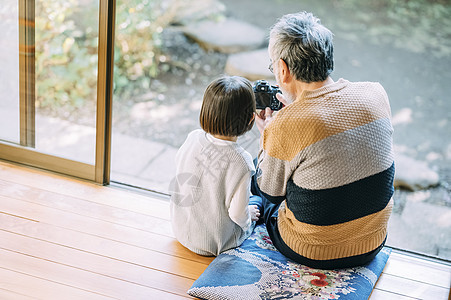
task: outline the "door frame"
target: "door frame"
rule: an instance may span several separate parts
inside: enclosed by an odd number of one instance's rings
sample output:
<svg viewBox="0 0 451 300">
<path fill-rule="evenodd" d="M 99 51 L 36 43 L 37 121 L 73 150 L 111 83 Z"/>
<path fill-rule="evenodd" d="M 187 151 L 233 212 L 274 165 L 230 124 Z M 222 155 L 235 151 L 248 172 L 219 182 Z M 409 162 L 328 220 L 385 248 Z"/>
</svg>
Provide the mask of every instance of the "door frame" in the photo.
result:
<svg viewBox="0 0 451 300">
<path fill-rule="evenodd" d="M 34 59 L 35 55 L 34 42 L 34 19 L 35 13 L 34 6 L 35 0 L 19 0 L 19 53 L 20 117 L 20 145 L 0 140 L 0 159 L 48 170 L 93 181 L 100 184 L 109 184 L 110 176 L 112 117 L 113 78 L 114 64 L 115 11 L 116 0 L 99 0 L 99 21 L 97 91 L 95 165 L 88 164 L 40 152 L 32 148 L 35 144 L 35 86 Z"/>
</svg>

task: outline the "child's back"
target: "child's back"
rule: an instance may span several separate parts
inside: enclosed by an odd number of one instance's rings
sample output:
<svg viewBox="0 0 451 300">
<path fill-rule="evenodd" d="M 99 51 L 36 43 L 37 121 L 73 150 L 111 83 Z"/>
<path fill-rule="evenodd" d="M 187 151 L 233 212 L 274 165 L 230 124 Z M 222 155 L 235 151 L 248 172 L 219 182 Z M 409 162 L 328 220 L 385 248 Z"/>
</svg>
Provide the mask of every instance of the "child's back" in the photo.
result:
<svg viewBox="0 0 451 300">
<path fill-rule="evenodd" d="M 200 129 L 191 132 L 177 154 L 176 158 L 177 174 L 172 188 L 173 192 L 171 200 L 171 216 L 174 233 L 179 242 L 192 251 L 202 255 L 217 255 L 223 251 L 239 246 L 249 235 L 252 229 L 248 211 L 243 211 L 243 205 L 239 203 L 240 194 L 247 193 L 238 189 L 249 188 L 247 183 L 255 170 L 251 155 L 235 142 L 218 139 Z"/>
<path fill-rule="evenodd" d="M 217 255 L 226 250 L 239 246 L 250 234 L 252 221 L 258 220 L 261 203 L 261 198 L 253 196 L 250 201 L 250 187 L 251 177 L 255 172 L 252 157 L 236 143 L 237 137 L 250 130 L 253 126 L 256 108 L 254 92 L 250 81 L 244 78 L 236 76 L 226 76 L 213 81 L 207 88 L 205 92 L 199 118 L 202 129 L 191 132 L 177 154 L 176 159 L 176 177 L 173 181 L 171 203 L 171 217 L 173 230 L 178 241 L 192 251 L 202 255 Z"/>
</svg>

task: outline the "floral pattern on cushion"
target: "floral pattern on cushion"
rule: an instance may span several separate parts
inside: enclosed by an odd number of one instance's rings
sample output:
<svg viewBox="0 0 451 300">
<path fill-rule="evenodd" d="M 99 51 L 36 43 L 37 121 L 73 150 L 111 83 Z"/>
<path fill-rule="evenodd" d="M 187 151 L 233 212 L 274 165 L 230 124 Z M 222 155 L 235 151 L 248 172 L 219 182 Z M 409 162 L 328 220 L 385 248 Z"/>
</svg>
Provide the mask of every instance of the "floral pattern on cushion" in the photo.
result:
<svg viewBox="0 0 451 300">
<path fill-rule="evenodd" d="M 245 300 L 258 299 L 272 300 L 279 299 L 310 299 L 314 300 L 327 299 L 367 299 L 385 265 L 390 253 L 391 249 L 385 247 L 372 262 L 364 266 L 354 268 L 330 270 L 324 270 L 314 269 L 294 262 L 288 259 L 274 248 L 264 225 L 259 225 L 255 229 L 251 237 L 246 240 L 242 246 L 226 251 L 217 257 L 193 285 L 188 292 L 191 296 L 212 300 L 219 299 L 223 300 L 230 299 L 236 300 L 241 299 Z"/>
</svg>

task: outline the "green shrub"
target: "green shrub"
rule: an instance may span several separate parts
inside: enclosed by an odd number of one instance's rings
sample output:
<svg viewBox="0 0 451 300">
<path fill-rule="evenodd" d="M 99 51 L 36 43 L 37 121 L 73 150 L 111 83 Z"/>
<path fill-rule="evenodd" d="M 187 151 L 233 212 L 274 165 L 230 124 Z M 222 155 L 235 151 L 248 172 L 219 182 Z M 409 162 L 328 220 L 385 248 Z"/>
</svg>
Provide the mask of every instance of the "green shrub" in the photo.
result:
<svg viewBox="0 0 451 300">
<path fill-rule="evenodd" d="M 79 1 L 73 0 L 62 1 L 56 0 L 36 0 L 36 79 L 37 93 L 36 106 L 41 107 L 54 107 L 63 106 L 77 108 L 85 105 L 87 101 L 95 102 L 96 96 L 97 75 L 98 13 L 97 1 L 92 1 L 92 5 L 79 5 Z M 149 87 L 151 78 L 156 77 L 159 72 L 159 65 L 162 57 L 160 36 L 164 28 L 170 24 L 181 6 L 182 1 L 146 0 L 121 0 L 117 2 L 116 15 L 116 27 L 114 87 L 116 95 L 120 95 Z"/>
<path fill-rule="evenodd" d="M 95 100 L 97 59 L 96 51 L 97 47 L 97 34 L 96 30 L 79 29 L 71 17 L 78 13 L 78 7 L 75 0 L 61 1 L 38 0 L 36 4 L 36 29 L 35 33 L 36 47 L 36 60 L 35 65 L 37 94 L 36 103 L 37 107 L 58 106 L 69 104 L 76 107 L 82 106 L 86 99 Z"/>
<path fill-rule="evenodd" d="M 159 65 L 165 58 L 162 52 L 162 47 L 161 34 L 164 28 L 171 24 L 175 17 L 177 12 L 182 6 L 182 1 L 166 1 L 134 0 L 128 1 L 122 0 L 117 3 L 116 26 L 115 57 L 114 88 L 116 94 L 130 93 L 132 94 L 143 89 L 147 89 L 150 85 L 150 81 L 160 73 Z"/>
</svg>

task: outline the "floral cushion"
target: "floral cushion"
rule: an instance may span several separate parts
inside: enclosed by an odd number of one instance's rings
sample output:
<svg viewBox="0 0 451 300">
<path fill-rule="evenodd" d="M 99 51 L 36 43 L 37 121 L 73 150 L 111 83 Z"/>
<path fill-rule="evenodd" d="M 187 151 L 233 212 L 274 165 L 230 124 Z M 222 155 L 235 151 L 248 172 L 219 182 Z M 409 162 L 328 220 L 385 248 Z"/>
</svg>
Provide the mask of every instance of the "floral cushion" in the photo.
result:
<svg viewBox="0 0 451 300">
<path fill-rule="evenodd" d="M 253 233 L 240 247 L 226 251 L 213 260 L 209 266 L 188 291 L 189 295 L 203 299 L 231 299 L 236 300 L 241 299 L 245 300 L 258 299 L 367 299 L 371 292 L 388 259 L 391 249 L 385 247 L 375 258 L 372 262 L 364 266 L 346 269 L 328 270 L 312 269 L 289 260 L 274 248 L 264 225 L 258 225 Z"/>
</svg>

